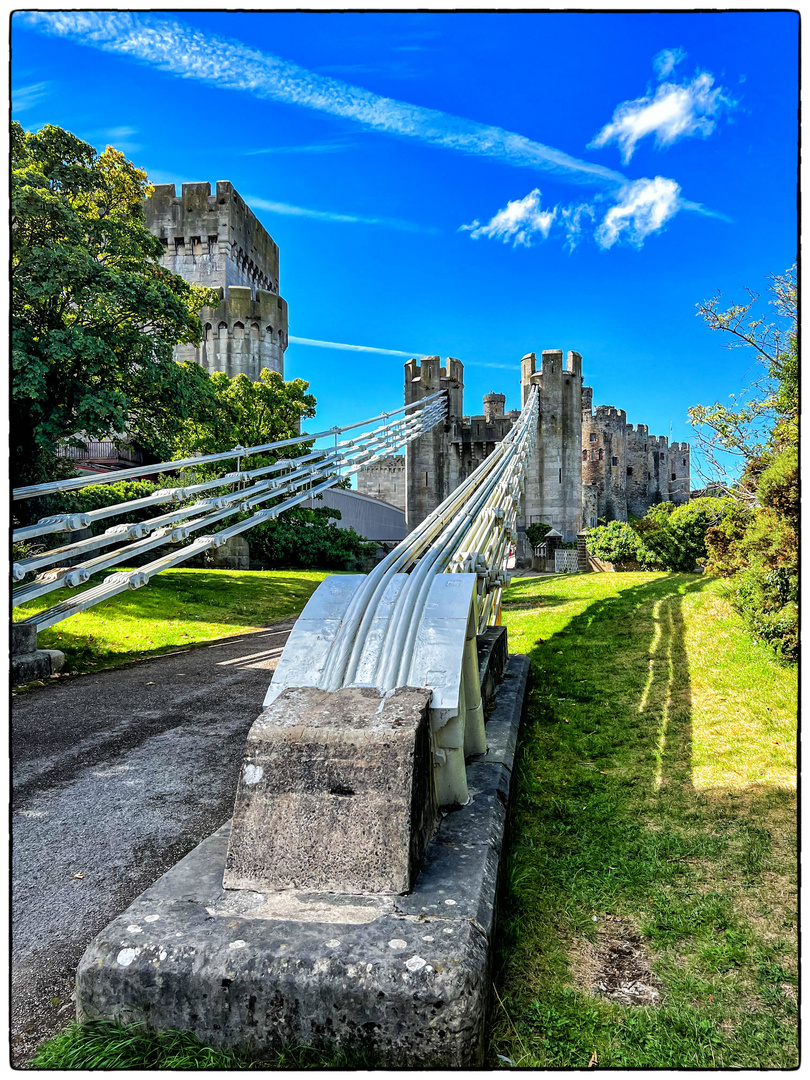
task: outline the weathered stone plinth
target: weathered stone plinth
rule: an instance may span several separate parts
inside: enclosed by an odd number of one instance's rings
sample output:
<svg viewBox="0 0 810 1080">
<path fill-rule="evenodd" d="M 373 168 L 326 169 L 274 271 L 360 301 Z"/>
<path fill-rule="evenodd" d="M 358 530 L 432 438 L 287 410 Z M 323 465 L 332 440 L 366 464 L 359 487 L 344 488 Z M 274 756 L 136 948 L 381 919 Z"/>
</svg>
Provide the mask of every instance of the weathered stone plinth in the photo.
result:
<svg viewBox="0 0 810 1080">
<path fill-rule="evenodd" d="M 222 889 L 228 825 L 204 842 L 130 906 L 89 945 L 77 972 L 78 1019 L 107 1018 L 193 1032 L 206 1044 L 230 1046 L 259 1058 L 286 1043 L 365 1045 L 380 1064 L 396 1067 L 469 1067 L 483 1064 L 497 880 L 511 784 L 511 772 L 529 665 L 525 657 L 510 658 L 486 730 L 489 750 L 468 764 L 470 803 L 445 817 L 429 846 L 412 892 L 407 896 L 319 893 L 290 889 L 277 892 Z"/>
<path fill-rule="evenodd" d="M 223 886 L 230 889 L 312 889 L 346 893 L 409 892 L 438 818 L 438 810 L 432 798 L 432 767 L 428 713 L 430 690 L 399 688 L 383 698 L 376 689 L 352 688 L 330 692 L 308 687 L 285 690 L 258 718 L 249 732 L 238 788 Z"/>
<path fill-rule="evenodd" d="M 44 679 L 61 670 L 64 664 L 64 654 L 58 650 L 37 649 L 37 632 L 35 626 L 16 623 L 11 623 L 11 673 L 13 686 L 18 686 L 37 680 Z"/>
</svg>

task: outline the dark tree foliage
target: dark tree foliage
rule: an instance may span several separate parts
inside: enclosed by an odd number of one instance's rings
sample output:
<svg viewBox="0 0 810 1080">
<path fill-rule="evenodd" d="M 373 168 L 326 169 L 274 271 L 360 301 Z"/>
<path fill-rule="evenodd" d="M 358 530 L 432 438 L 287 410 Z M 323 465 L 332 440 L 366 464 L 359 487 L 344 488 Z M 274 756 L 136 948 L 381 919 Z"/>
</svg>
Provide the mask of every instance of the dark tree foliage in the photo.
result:
<svg viewBox="0 0 810 1080">
<path fill-rule="evenodd" d="M 172 362 L 174 344 L 199 341 L 201 329 L 197 313 L 202 305 L 218 302 L 215 292 L 190 285 L 161 266 L 162 244 L 146 227 L 142 202 L 151 191 L 145 174 L 110 146 L 101 154 L 68 132 L 49 124 L 33 134 L 14 122 L 11 132 L 12 179 L 11 192 L 12 333 L 13 396 L 11 453 L 13 485 L 35 483 L 58 474 L 57 447 L 64 442 L 80 446 L 87 440 L 127 436 L 158 456 L 168 456 L 179 423 L 190 411 L 200 392 L 199 374 Z"/>
</svg>

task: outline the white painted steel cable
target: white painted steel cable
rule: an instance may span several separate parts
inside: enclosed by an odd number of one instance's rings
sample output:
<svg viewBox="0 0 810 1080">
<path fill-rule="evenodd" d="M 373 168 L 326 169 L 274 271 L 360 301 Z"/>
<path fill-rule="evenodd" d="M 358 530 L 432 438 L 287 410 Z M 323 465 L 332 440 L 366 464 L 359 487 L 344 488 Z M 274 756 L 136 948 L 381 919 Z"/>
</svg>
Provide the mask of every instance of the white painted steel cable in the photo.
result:
<svg viewBox="0 0 810 1080">
<path fill-rule="evenodd" d="M 196 456 L 179 460 L 118 470 L 92 478 L 81 477 L 16 488 L 11 492 L 15 501 L 43 496 L 60 492 L 79 490 L 90 485 L 111 483 L 143 476 L 241 457 L 249 456 L 328 437 L 384 420 L 413 408 L 420 408 L 435 400 L 446 396 L 446 391 L 439 391 L 416 402 L 349 425 L 339 426 L 320 432 L 245 448 L 238 446 L 228 451 L 212 455 Z"/>
<path fill-rule="evenodd" d="M 146 539 L 71 568 L 62 568 L 45 575 L 31 585 L 15 591 L 14 604 L 21 603 L 56 588 L 83 583 L 92 573 L 121 561 L 122 556 L 134 557 L 156 547 L 186 539 L 190 533 L 238 512 L 248 510 L 269 498 L 277 498 L 305 485 L 305 490 L 214 535 L 201 537 L 176 552 L 153 561 L 137 571 L 115 574 L 98 585 L 24 621 L 42 629 L 127 589 L 141 587 L 154 575 L 212 547 L 217 547 L 262 521 L 269 520 L 295 505 L 334 486 L 343 479 L 355 474 L 365 465 L 389 454 L 445 419 L 447 408 L 446 394 L 439 394 L 416 404 L 416 411 L 359 437 L 341 443 L 325 452 L 306 455 L 305 460 L 319 459 L 305 469 L 292 467 L 301 459 L 289 459 L 290 472 L 276 480 L 264 480 L 252 487 L 187 507 L 136 526 L 115 527 L 121 537 L 132 537 L 130 530 L 140 528 L 152 530 L 159 524 L 171 524 L 209 507 L 212 511 L 175 529 L 162 529 Z M 82 543 L 68 547 L 82 548 Z"/>
<path fill-rule="evenodd" d="M 323 689 L 334 690 L 351 684 L 356 676 L 369 630 L 383 595 L 394 575 L 411 569 L 410 579 L 397 597 L 377 663 L 376 681 L 383 690 L 402 683 L 396 682 L 409 667 L 422 608 L 435 574 L 445 570 L 471 533 L 488 499 L 504 482 L 512 493 L 515 474 L 522 482 L 536 430 L 538 399 L 534 388 L 515 426 L 473 473 L 369 574 L 354 594 L 331 647 L 318 684 Z M 505 565 L 506 542 L 502 540 L 495 547 Z"/>
</svg>

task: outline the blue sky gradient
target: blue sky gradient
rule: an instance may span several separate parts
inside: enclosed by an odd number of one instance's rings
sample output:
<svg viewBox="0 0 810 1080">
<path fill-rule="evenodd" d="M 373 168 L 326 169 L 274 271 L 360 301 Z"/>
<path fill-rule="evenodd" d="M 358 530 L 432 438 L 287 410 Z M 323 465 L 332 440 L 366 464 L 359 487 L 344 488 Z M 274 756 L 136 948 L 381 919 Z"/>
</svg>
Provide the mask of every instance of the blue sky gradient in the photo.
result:
<svg viewBox="0 0 810 1080">
<path fill-rule="evenodd" d="M 125 152 L 156 183 L 231 180 L 281 248 L 281 294 L 289 301 L 291 344 L 286 355 L 286 377 L 305 377 L 318 400 L 318 427 L 350 421 L 402 403 L 402 363 L 410 355 L 454 355 L 465 363 L 465 411 L 478 414 L 484 392 L 503 390 L 509 409 L 519 406 L 519 359 L 525 352 L 556 348 L 579 350 L 595 403 L 616 405 L 657 433 L 689 440 L 688 407 L 734 394 L 750 379 L 751 358 L 727 350 L 695 315 L 695 304 L 721 290 L 729 304 L 745 298 L 744 286 L 765 292 L 768 274 L 783 272 L 797 257 L 798 15 L 788 12 L 617 14 L 531 13 L 18 13 L 12 20 L 13 115 L 29 130 L 54 122 L 102 149 L 108 142 Z"/>
</svg>

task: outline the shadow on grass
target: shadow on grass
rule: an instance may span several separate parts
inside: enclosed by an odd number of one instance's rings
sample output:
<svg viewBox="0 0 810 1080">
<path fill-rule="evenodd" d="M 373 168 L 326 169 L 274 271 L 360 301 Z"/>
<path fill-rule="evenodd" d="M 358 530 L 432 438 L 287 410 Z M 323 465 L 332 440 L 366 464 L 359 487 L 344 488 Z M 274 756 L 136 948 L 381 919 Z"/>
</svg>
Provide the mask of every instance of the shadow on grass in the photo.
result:
<svg viewBox="0 0 810 1080">
<path fill-rule="evenodd" d="M 545 641 L 539 619 L 535 646 L 531 649 L 532 687 L 516 765 L 515 805 L 505 869 L 505 890 L 496 961 L 496 985 L 505 1006 L 494 1017 L 492 1065 L 498 1065 L 497 1051 L 533 1067 L 587 1067 L 591 1052 L 599 1045 L 599 1064 L 611 1067 L 713 1067 L 725 1054 L 725 1067 L 764 1067 L 794 1063 L 795 1038 L 784 999 L 758 1025 L 749 1024 L 750 1007 L 736 1015 L 724 975 L 747 965 L 754 994 L 767 950 L 757 953 L 736 913 L 724 872 L 761 872 L 767 845 L 750 820 L 736 820 L 723 808 L 725 827 L 718 827 L 716 807 L 692 785 L 692 694 L 683 610 L 684 597 L 704 589 L 709 580 L 699 575 L 672 574 L 631 584 L 616 595 L 596 599 Z M 670 987 L 657 1009 L 621 1007 L 577 986 L 572 971 L 578 942 L 595 944 L 605 916 L 625 919 L 640 929 L 651 955 L 684 952 L 681 970 L 664 967 Z M 767 995 L 759 994 L 756 1011 L 768 1004 Z M 521 603 L 522 632 L 527 634 L 525 607 Z M 540 586 L 538 615 L 547 601 Z M 724 861 L 715 883 L 710 870 Z M 710 1009 L 692 1014 L 701 999 Z"/>
</svg>

